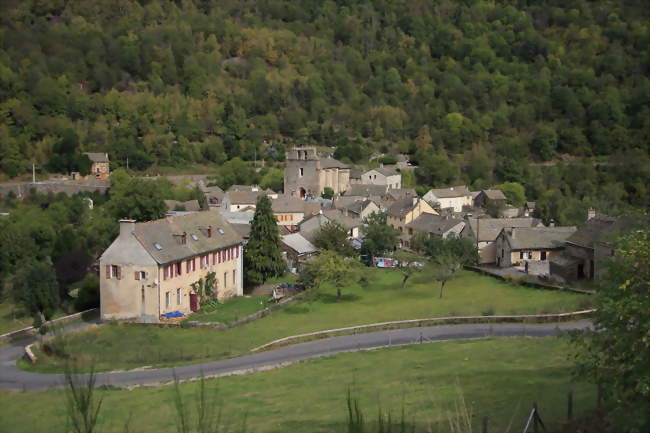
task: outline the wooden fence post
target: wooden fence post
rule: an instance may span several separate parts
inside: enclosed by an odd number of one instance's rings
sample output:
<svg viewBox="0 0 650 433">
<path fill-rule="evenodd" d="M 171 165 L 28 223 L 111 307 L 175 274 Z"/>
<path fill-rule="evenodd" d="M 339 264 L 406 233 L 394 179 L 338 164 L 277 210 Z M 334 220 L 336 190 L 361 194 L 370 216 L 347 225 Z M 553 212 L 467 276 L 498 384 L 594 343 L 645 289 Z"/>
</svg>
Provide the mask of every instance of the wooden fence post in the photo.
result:
<svg viewBox="0 0 650 433">
<path fill-rule="evenodd" d="M 534 402 L 533 405 L 534 412 L 533 417 L 533 431 L 534 433 L 538 433 L 538 417 L 537 402 Z"/>
<path fill-rule="evenodd" d="M 573 417 L 573 392 L 569 390 L 568 394 L 567 403 L 567 421 L 571 421 Z"/>
<path fill-rule="evenodd" d="M 486 416 L 483 417 L 482 429 L 482 433 L 488 433 L 488 417 Z"/>
</svg>

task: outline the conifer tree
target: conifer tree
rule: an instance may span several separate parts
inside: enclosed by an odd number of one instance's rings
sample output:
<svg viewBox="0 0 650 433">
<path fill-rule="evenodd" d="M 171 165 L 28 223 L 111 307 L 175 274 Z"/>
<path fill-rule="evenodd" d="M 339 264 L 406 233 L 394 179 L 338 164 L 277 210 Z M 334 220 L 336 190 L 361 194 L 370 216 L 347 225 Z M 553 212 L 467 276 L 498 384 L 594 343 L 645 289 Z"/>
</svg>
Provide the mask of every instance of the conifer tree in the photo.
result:
<svg viewBox="0 0 650 433">
<path fill-rule="evenodd" d="M 276 221 L 271 208 L 271 202 L 267 196 L 263 195 L 258 198 L 254 217 L 251 226 L 250 238 L 244 250 L 244 272 L 245 284 L 250 287 L 264 283 L 268 279 L 274 277 L 283 275 L 286 269 L 286 264 L 282 256 L 280 249 L 280 239 Z"/>
</svg>

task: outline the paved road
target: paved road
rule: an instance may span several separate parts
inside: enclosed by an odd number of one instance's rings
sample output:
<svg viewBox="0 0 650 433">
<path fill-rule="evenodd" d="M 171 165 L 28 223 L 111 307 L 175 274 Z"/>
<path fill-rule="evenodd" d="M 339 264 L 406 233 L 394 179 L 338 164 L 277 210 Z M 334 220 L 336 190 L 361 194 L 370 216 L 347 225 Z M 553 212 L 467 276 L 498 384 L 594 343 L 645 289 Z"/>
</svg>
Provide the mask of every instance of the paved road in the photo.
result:
<svg viewBox="0 0 650 433">
<path fill-rule="evenodd" d="M 201 376 L 212 377 L 234 374 L 242 374 L 286 365 L 297 361 L 339 353 L 371 349 L 392 345 L 399 345 L 438 341 L 488 338 L 495 337 L 535 337 L 554 336 L 568 330 L 577 329 L 585 329 L 592 324 L 588 321 L 542 324 L 470 324 L 448 325 L 414 328 L 409 328 L 335 337 L 298 344 L 236 358 L 191 365 L 175 367 L 176 375 L 182 380 L 194 379 Z M 18 344 L 0 346 L 0 388 L 18 390 L 39 390 L 63 386 L 63 377 L 59 374 L 42 374 L 23 371 L 16 367 L 15 362 L 23 353 L 25 340 Z M 173 368 L 163 368 L 102 373 L 97 375 L 97 384 L 124 387 L 151 385 L 157 385 L 171 381 L 173 377 Z"/>
</svg>

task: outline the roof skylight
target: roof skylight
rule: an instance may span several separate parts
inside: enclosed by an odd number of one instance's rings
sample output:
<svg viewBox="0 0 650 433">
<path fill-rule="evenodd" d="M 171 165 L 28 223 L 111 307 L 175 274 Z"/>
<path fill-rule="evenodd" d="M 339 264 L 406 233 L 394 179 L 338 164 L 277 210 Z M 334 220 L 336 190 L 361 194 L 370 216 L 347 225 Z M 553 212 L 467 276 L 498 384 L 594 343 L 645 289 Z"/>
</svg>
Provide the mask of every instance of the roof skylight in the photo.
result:
<svg viewBox="0 0 650 433">
<path fill-rule="evenodd" d="M 218 228 L 217 231 L 218 231 L 220 235 L 224 235 L 225 233 L 223 229 L 222 228 Z"/>
<path fill-rule="evenodd" d="M 198 238 L 196 234 L 191 234 L 191 236 L 194 241 L 198 241 Z"/>
<path fill-rule="evenodd" d="M 158 243 L 154 243 L 154 247 L 158 250 L 162 250 L 164 248 Z"/>
</svg>

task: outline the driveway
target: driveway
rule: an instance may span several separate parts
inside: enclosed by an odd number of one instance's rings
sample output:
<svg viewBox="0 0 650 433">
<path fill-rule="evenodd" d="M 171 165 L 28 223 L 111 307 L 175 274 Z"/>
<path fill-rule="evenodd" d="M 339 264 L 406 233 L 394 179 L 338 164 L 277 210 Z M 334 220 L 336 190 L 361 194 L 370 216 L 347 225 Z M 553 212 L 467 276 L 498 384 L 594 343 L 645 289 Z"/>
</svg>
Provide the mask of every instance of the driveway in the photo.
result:
<svg viewBox="0 0 650 433">
<path fill-rule="evenodd" d="M 235 374 L 244 374 L 284 366 L 298 361 L 346 352 L 351 352 L 400 345 L 426 343 L 438 341 L 512 337 L 537 337 L 556 336 L 569 330 L 585 329 L 591 326 L 591 321 L 534 324 L 464 324 L 409 328 L 335 337 L 282 347 L 272 350 L 230 359 L 176 367 L 175 371 L 180 380 L 189 380 L 201 377 L 216 377 Z M 0 388 L 15 390 L 38 390 L 61 387 L 63 383 L 63 374 L 42 374 L 23 371 L 16 367 L 16 360 L 22 356 L 24 344 L 29 344 L 29 340 L 0 347 Z M 119 387 L 150 386 L 160 385 L 172 381 L 174 368 L 162 368 L 102 373 L 97 374 L 97 385 L 111 385 Z"/>
</svg>

